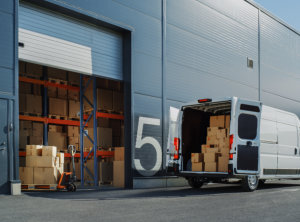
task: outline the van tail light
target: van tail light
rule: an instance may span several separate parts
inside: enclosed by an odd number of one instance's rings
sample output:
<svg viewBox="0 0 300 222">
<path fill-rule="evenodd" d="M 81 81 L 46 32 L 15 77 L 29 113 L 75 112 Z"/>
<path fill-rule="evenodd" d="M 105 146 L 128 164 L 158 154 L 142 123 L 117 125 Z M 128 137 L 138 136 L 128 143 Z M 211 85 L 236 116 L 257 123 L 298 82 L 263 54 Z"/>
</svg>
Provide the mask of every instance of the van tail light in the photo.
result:
<svg viewBox="0 0 300 222">
<path fill-rule="evenodd" d="M 232 133 L 229 138 L 229 150 L 233 149 L 232 148 L 234 137 Z"/>
<path fill-rule="evenodd" d="M 233 147 L 232 148 L 233 144 L 234 137 L 232 133 L 229 138 L 229 149 L 230 151 Z M 233 155 L 231 152 L 229 155 L 229 159 L 232 160 L 233 160 Z"/>
<path fill-rule="evenodd" d="M 174 145 L 175 149 L 174 160 L 178 160 L 179 158 L 179 149 L 180 139 L 176 137 L 174 139 Z"/>
</svg>

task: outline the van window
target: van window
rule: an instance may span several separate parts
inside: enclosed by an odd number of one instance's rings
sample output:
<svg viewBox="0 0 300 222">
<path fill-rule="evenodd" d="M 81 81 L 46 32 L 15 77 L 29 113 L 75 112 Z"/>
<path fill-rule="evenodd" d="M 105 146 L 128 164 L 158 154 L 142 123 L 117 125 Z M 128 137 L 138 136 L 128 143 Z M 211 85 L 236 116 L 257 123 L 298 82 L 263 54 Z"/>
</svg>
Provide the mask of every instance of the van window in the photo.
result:
<svg viewBox="0 0 300 222">
<path fill-rule="evenodd" d="M 238 120 L 238 136 L 242 139 L 247 139 L 251 140 L 256 138 L 257 134 L 257 127 L 258 121 L 256 116 L 248 114 L 240 114 Z"/>
</svg>

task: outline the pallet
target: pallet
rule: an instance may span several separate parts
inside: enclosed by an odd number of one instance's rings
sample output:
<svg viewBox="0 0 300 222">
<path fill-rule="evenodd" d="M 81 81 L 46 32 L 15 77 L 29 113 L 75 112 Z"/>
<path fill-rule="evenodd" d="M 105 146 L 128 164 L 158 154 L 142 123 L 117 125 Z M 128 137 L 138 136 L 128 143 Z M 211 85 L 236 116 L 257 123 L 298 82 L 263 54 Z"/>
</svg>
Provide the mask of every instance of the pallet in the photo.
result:
<svg viewBox="0 0 300 222">
<path fill-rule="evenodd" d="M 57 184 L 41 185 L 35 184 L 31 184 L 23 185 L 22 183 L 21 188 L 21 190 L 24 191 L 56 191 L 57 189 Z"/>
<path fill-rule="evenodd" d="M 42 114 L 38 113 L 33 113 L 23 112 L 19 112 L 20 115 L 31 116 L 38 117 L 42 117 Z"/>
<path fill-rule="evenodd" d="M 66 120 L 68 120 L 68 118 L 69 117 L 60 115 L 56 115 L 50 114 L 52 115 L 48 115 L 48 118 L 53 119 Z"/>
<path fill-rule="evenodd" d="M 70 117 L 67 119 L 75 121 L 80 121 L 80 117 Z"/>
<path fill-rule="evenodd" d="M 33 74 L 19 73 L 19 77 L 20 76 L 24 77 L 38 80 L 42 80 L 42 77 L 41 76 L 33 75 Z"/>
<path fill-rule="evenodd" d="M 96 111 L 102 113 L 115 114 L 122 115 L 125 113 L 122 111 L 110 110 L 106 110 L 99 109 Z"/>
<path fill-rule="evenodd" d="M 68 85 L 68 81 L 64 80 L 56 79 L 52 78 L 48 78 L 48 80 L 49 82 L 63 85 Z"/>
</svg>

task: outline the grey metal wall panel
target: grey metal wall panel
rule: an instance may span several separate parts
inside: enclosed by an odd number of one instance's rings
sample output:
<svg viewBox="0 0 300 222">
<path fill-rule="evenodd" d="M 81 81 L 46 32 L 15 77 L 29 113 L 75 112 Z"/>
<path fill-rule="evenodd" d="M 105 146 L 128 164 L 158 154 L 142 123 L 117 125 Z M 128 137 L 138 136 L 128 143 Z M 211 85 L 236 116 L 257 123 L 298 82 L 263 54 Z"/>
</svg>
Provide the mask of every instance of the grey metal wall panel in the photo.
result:
<svg viewBox="0 0 300 222">
<path fill-rule="evenodd" d="M 248 98 L 256 100 L 258 97 L 258 89 L 254 87 L 250 87 L 244 84 L 241 84 L 223 77 L 219 77 L 206 72 L 200 71 L 196 69 L 191 68 L 182 66 L 174 63 L 168 62 L 167 67 L 167 87 L 166 91 L 167 95 L 167 99 L 182 102 L 189 102 L 196 101 L 200 98 L 220 98 L 226 96 L 233 96 L 237 95 L 244 98 Z"/>
<path fill-rule="evenodd" d="M 49 11 L 43 9 L 22 4 L 19 10 L 19 27 L 23 29 L 70 42 L 75 43 L 81 46 L 86 46 L 90 50 L 92 71 L 89 70 L 89 67 L 86 68 L 86 74 L 90 73 L 116 79 L 122 79 L 122 36 L 115 32 L 72 19 L 68 17 Z M 65 52 L 64 47 L 60 47 L 54 53 L 49 44 L 48 49 L 43 48 L 44 53 L 35 51 L 34 47 L 30 48 L 27 53 L 28 54 L 32 51 L 34 54 L 39 54 L 41 58 L 45 54 L 50 55 L 55 58 L 55 54 L 61 60 L 67 60 L 70 56 L 67 48 Z M 46 65 L 53 65 L 54 67 L 70 69 L 63 61 L 59 64 L 56 60 L 53 64 L 47 64 L 47 62 L 37 60 L 36 62 L 44 63 Z M 87 59 L 87 56 L 82 56 L 82 66 L 89 66 L 89 62 L 84 64 L 84 59 Z M 36 48 L 44 42 L 40 40 L 37 44 Z M 26 59 L 32 57 L 21 54 Z M 74 55 L 76 55 L 76 49 L 71 49 L 74 51 Z M 23 35 L 20 36 L 22 42 Z M 55 43 L 53 43 L 53 48 L 55 47 Z M 24 50 L 26 50 L 26 43 L 25 45 Z M 63 58 L 66 57 L 65 59 L 61 59 L 59 56 Z M 51 59 L 47 61 L 51 63 Z M 80 60 L 77 64 L 80 65 Z"/>
<path fill-rule="evenodd" d="M 0 11 L 13 14 L 14 12 L 14 1 L 2 1 L 2 3 L 0 5 Z"/>
<path fill-rule="evenodd" d="M 167 42 L 166 40 L 168 65 L 167 74 L 167 98 L 175 100 L 186 101 L 197 96 L 206 95 L 213 90 L 213 95 L 220 96 L 235 93 L 240 96 L 240 89 L 249 89 L 249 93 L 242 93 L 245 97 L 255 98 L 258 85 L 258 35 L 257 28 L 247 26 L 197 1 L 189 0 L 184 2 L 180 1 L 167 1 Z M 247 68 L 247 57 L 254 59 L 254 69 Z M 258 19 L 258 11 L 252 15 L 252 20 Z M 231 3 L 230 7 L 236 10 L 238 9 L 238 5 Z M 207 90 L 209 82 L 213 83 L 208 91 L 200 87 L 204 86 Z M 221 85 L 217 83 L 218 79 L 223 79 Z M 205 78 L 204 73 L 211 76 Z M 175 64 L 179 65 L 177 68 Z M 235 89 L 232 89 L 233 85 Z"/>
<path fill-rule="evenodd" d="M 271 97 L 272 99 L 278 95 L 286 98 L 284 104 L 286 104 L 285 109 L 290 111 L 294 110 L 295 102 L 296 101 L 300 103 L 300 96 L 297 92 L 299 91 L 300 77 L 300 36 L 296 33 L 276 21 L 268 15 L 261 13 L 261 90 L 270 94 L 275 94 L 272 96 L 264 97 L 264 102 L 268 104 L 274 101 L 266 99 Z M 289 105 L 289 100 L 291 104 Z"/>
<path fill-rule="evenodd" d="M 0 42 L 0 66 L 8 68 L 12 68 L 13 67 L 14 57 L 14 49 L 13 51 L 14 46 L 14 42 L 12 41 L 14 38 L 14 18 L 12 14 L 5 13 L 0 11 L 0 25 L 1 29 Z"/>
<path fill-rule="evenodd" d="M 162 85 L 161 81 L 162 81 L 161 77 L 162 63 L 161 59 L 147 54 L 136 52 L 133 54 L 132 63 L 134 64 L 132 68 L 133 68 L 134 77 L 133 80 L 134 90 L 136 93 L 140 93 L 153 96 L 160 97 L 162 96 Z"/>
<path fill-rule="evenodd" d="M 0 96 L 1 98 L 1 94 L 13 95 L 14 89 L 14 71 L 11 69 L 0 67 L 0 75 L 1 79 L 0 84 Z"/>
</svg>

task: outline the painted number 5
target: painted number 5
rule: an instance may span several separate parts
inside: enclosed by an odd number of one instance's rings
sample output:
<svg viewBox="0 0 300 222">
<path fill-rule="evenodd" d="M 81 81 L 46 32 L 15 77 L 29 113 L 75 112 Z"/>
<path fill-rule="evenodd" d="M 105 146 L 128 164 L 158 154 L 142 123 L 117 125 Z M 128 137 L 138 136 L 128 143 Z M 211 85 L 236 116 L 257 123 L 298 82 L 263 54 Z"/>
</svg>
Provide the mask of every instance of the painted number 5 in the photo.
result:
<svg viewBox="0 0 300 222">
<path fill-rule="evenodd" d="M 145 125 L 149 125 L 160 126 L 160 119 L 141 117 L 139 119 L 137 133 L 136 144 L 136 148 L 139 149 L 146 144 L 150 144 L 151 145 L 155 148 L 156 154 L 156 162 L 153 168 L 148 170 L 144 169 L 139 159 L 134 159 L 134 163 L 137 171 L 144 176 L 152 176 L 154 175 L 160 170 L 162 162 L 162 151 L 160 143 L 155 139 L 155 138 L 147 136 L 143 138 L 142 136 L 143 132 L 143 126 Z"/>
</svg>

